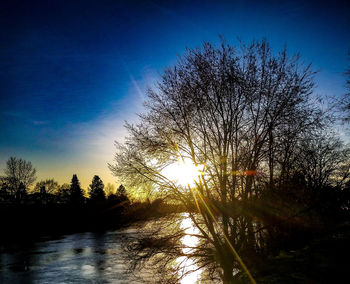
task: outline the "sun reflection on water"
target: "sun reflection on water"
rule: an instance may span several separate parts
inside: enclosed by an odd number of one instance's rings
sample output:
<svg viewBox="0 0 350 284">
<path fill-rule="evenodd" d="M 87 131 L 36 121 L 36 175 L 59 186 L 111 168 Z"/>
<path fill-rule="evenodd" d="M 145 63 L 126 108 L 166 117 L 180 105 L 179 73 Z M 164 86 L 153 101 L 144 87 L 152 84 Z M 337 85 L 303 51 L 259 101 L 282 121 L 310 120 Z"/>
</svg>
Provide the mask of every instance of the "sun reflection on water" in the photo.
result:
<svg viewBox="0 0 350 284">
<path fill-rule="evenodd" d="M 198 234 L 199 232 L 188 215 L 185 213 L 180 225 L 181 229 L 185 229 L 185 233 L 190 235 L 185 235 L 181 240 L 184 247 L 182 250 L 185 255 L 190 255 L 193 250 L 192 248 L 197 246 L 199 244 L 199 240 L 196 236 L 191 236 L 191 234 Z M 184 268 L 184 274 L 192 270 L 196 271 L 191 272 L 181 279 L 180 284 L 191 284 L 200 282 L 200 277 L 203 269 L 196 270 L 198 267 L 195 263 L 193 259 L 189 259 L 184 256 L 177 259 L 178 263 L 183 262 Z"/>
</svg>

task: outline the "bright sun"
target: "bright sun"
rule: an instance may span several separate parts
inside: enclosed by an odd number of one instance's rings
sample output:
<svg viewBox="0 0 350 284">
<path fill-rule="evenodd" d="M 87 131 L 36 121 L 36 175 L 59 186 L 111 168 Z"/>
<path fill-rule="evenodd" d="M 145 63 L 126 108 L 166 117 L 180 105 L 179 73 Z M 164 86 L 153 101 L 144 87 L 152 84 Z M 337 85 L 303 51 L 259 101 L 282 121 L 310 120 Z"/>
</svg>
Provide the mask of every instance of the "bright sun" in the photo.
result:
<svg viewBox="0 0 350 284">
<path fill-rule="evenodd" d="M 198 180 L 198 177 L 203 169 L 203 166 L 198 165 L 197 167 L 190 159 L 186 158 L 184 160 L 180 160 L 176 163 L 172 164 L 165 168 L 162 172 L 162 174 L 170 180 L 174 181 L 174 182 L 184 186 L 188 185 L 192 186 L 195 184 L 195 180 Z"/>
</svg>

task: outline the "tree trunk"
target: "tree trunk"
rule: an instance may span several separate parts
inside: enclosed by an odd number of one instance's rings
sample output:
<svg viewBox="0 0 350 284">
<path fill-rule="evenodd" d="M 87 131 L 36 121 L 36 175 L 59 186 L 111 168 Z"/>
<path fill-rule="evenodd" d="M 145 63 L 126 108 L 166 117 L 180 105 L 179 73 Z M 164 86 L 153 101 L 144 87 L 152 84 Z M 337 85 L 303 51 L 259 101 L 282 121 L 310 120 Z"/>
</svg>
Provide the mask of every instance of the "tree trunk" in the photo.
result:
<svg viewBox="0 0 350 284">
<path fill-rule="evenodd" d="M 224 264 L 222 268 L 223 270 L 222 281 L 223 279 L 223 284 L 232 284 L 234 282 L 233 273 L 233 268 L 231 263 Z"/>
</svg>

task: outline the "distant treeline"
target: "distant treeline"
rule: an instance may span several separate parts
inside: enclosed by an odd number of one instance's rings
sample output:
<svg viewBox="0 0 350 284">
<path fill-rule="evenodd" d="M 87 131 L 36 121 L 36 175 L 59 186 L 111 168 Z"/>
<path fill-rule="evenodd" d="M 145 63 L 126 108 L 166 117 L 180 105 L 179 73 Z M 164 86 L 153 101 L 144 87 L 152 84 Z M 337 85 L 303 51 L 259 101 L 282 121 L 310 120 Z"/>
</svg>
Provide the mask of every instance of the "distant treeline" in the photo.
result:
<svg viewBox="0 0 350 284">
<path fill-rule="evenodd" d="M 54 179 L 48 179 L 37 182 L 33 189 L 29 189 L 36 179 L 36 170 L 30 162 L 20 159 L 14 157 L 10 157 L 7 162 L 6 167 L 4 171 L 5 175 L 0 177 L 0 203 L 5 204 L 19 203 L 24 204 L 46 204 L 50 203 L 69 204 L 100 203 L 110 199 L 119 202 L 123 202 L 128 200 L 125 188 L 122 184 L 116 191 L 114 185 L 108 184 L 106 188 L 99 176 L 95 175 L 92 180 L 87 192 L 82 189 L 78 178 L 76 174 L 73 175 L 70 184 L 59 185 Z"/>
<path fill-rule="evenodd" d="M 98 175 L 94 176 L 86 193 L 81 187 L 78 177 L 74 174 L 70 184 L 59 185 L 54 179 L 39 181 L 32 190 L 27 188 L 34 183 L 36 172 L 31 163 L 24 160 L 11 157 L 7 162 L 6 174 L 0 178 L 0 213 L 2 233 L 0 239 L 1 243 L 31 241 L 31 239 L 46 235 L 50 236 L 89 230 L 102 230 L 121 227 L 132 222 L 159 216 L 181 210 L 175 205 L 164 205 L 163 199 L 159 199 L 152 201 L 130 203 L 125 187 L 121 185 L 115 190 L 114 185 L 108 184 L 106 189 Z"/>
</svg>

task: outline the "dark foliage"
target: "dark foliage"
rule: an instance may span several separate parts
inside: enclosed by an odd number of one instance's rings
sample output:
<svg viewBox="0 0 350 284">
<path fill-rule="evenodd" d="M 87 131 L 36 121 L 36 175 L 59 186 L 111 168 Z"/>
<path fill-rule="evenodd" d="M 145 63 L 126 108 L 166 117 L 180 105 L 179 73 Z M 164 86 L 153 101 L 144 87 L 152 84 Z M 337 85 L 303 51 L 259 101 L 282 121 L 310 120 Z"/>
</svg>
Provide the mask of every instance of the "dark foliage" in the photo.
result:
<svg viewBox="0 0 350 284">
<path fill-rule="evenodd" d="M 1 177 L 2 183 L 6 183 L 7 190 L 9 190 L 12 195 L 17 195 L 22 197 L 24 190 L 33 184 L 36 178 L 36 170 L 30 162 L 20 159 L 14 157 L 10 157 L 6 163 L 6 167 L 4 170 L 5 176 Z"/>
<path fill-rule="evenodd" d="M 335 225 L 348 220 L 347 183 L 349 179 L 350 154 L 348 149 L 332 131 L 332 116 L 323 110 L 318 99 L 313 95 L 315 74 L 310 65 L 303 64 L 298 55 L 288 57 L 286 48 L 276 54 L 265 40 L 230 47 L 224 40 L 218 48 L 206 42 L 202 48 L 189 49 L 176 65 L 165 70 L 155 88 L 149 89 L 145 112 L 137 125 L 125 124 L 129 133 L 124 144 L 118 144 L 114 163 L 109 169 L 129 187 L 137 190 L 148 190 L 167 200 L 181 204 L 198 232 L 199 243 L 184 256 L 205 268 L 212 277 L 220 277 L 224 283 L 232 283 L 242 277 L 248 282 L 256 283 L 248 269 L 259 275 L 256 269 L 265 258 L 274 257 L 282 250 L 300 249 Z M 154 238 L 164 241 L 164 236 L 155 232 L 151 239 L 142 235 L 130 249 L 141 263 L 145 262 L 144 254 L 151 262 L 161 258 L 164 267 L 176 259 L 176 250 L 168 249 L 166 254 L 164 249 Z M 165 175 L 164 169 L 178 161 L 188 161 L 198 168 L 202 166 L 203 170 L 194 179 L 193 185 L 182 184 Z M 167 232 L 177 243 L 177 230 Z M 231 273 L 238 270 L 237 276 Z"/>
<path fill-rule="evenodd" d="M 76 204 L 81 204 L 83 203 L 85 198 L 84 198 L 82 189 L 81 189 L 79 180 L 78 179 L 76 174 L 74 174 L 71 181 L 70 190 L 70 199 L 71 203 Z"/>
<path fill-rule="evenodd" d="M 106 200 L 106 198 L 104 190 L 104 185 L 102 181 L 99 177 L 100 176 L 95 175 L 93 178 L 92 182 L 89 187 L 89 191 L 90 199 L 91 202 L 102 202 Z"/>
</svg>

